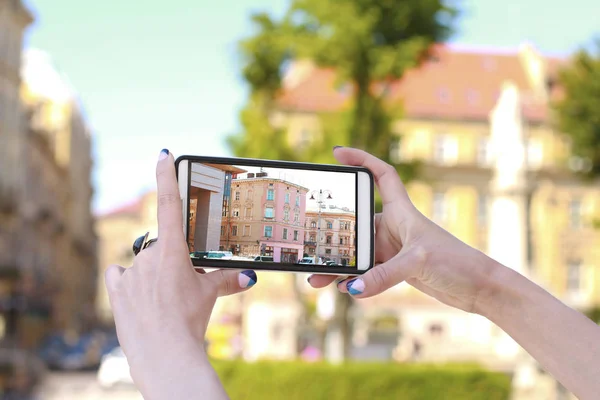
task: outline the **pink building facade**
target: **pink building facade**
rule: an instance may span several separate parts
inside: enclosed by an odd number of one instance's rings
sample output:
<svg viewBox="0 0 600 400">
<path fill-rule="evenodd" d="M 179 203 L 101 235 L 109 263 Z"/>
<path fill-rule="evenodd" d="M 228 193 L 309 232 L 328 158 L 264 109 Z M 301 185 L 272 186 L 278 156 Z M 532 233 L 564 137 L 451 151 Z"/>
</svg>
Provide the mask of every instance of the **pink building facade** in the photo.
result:
<svg viewBox="0 0 600 400">
<path fill-rule="evenodd" d="M 236 255 L 251 257 L 261 255 L 272 256 L 275 262 L 289 262 L 294 263 L 301 259 L 304 254 L 304 227 L 306 216 L 306 196 L 308 189 L 288 181 L 268 177 L 265 173 L 254 174 L 250 173 L 235 177 L 232 181 L 231 190 L 231 203 L 229 215 L 223 220 L 221 231 L 221 248 L 232 251 Z"/>
</svg>

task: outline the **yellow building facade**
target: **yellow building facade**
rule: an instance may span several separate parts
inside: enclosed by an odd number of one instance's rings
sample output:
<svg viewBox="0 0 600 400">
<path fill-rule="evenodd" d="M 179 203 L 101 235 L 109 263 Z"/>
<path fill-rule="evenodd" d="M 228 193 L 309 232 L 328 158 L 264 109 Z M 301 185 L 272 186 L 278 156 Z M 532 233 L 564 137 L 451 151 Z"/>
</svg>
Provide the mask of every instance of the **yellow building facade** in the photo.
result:
<svg viewBox="0 0 600 400">
<path fill-rule="evenodd" d="M 571 156 L 569 140 L 552 126 L 549 101 L 553 86 L 539 83 L 551 82 L 563 60 L 544 58 L 529 47 L 524 46 L 515 54 L 491 54 L 455 50 L 441 47 L 434 58 L 417 70 L 408 72 L 402 81 L 392 84 L 389 91 L 389 98 L 404 105 L 406 116 L 392 127 L 400 139 L 390 150 L 390 158 L 395 161 L 421 161 L 423 166 L 418 179 L 407 184 L 410 197 L 420 211 L 468 244 L 486 252 L 490 202 L 489 182 L 492 178 L 493 148 L 489 144 L 490 128 L 489 117 L 503 83 L 509 81 L 517 84 L 523 98 L 523 114 L 530 193 L 529 241 L 528 245 L 529 273 L 539 283 L 571 305 L 583 310 L 600 304 L 600 232 L 592 227 L 592 220 L 600 215 L 600 190 L 597 184 L 584 182 L 572 172 L 578 161 Z M 287 128 L 289 144 L 299 149 L 306 141 L 318 140 L 321 128 L 318 113 L 332 111 L 331 103 L 343 107 L 345 94 L 338 90 L 333 73 L 301 62 L 297 68 L 292 67 L 274 121 Z M 410 288 L 405 294 L 414 293 Z"/>
</svg>

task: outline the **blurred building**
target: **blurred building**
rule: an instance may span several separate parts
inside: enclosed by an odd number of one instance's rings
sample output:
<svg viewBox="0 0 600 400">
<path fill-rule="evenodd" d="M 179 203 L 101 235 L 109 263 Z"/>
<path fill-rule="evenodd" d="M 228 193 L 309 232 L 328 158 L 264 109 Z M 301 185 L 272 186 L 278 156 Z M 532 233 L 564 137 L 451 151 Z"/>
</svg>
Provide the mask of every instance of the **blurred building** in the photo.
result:
<svg viewBox="0 0 600 400">
<path fill-rule="evenodd" d="M 269 177 L 265 171 L 257 173 L 248 173 L 244 177 L 238 176 L 232 180 L 231 191 L 230 207 L 225 213 L 221 228 L 221 248 L 243 256 L 253 256 L 262 255 L 274 257 L 274 262 L 295 262 L 302 258 L 304 250 L 304 226 L 307 188 L 285 180 Z"/>
<path fill-rule="evenodd" d="M 309 209 L 306 214 L 305 252 L 309 256 L 316 256 L 321 258 L 326 261 L 333 261 L 340 265 L 349 265 L 355 256 L 355 225 L 356 217 L 355 212 L 347 208 L 340 208 L 333 205 L 326 206 L 321 204 L 320 214 L 318 208 Z M 316 254 L 317 248 L 317 239 L 319 239 L 319 255 Z M 317 238 L 320 231 L 321 237 Z"/>
<path fill-rule="evenodd" d="M 16 335 L 17 313 L 16 294 L 19 289 L 19 279 L 21 268 L 20 251 L 23 247 L 18 230 L 21 226 L 21 209 L 20 205 L 24 195 L 24 187 L 23 182 L 25 174 L 23 163 L 25 153 L 26 141 L 23 131 L 26 125 L 24 112 L 20 99 L 21 77 L 21 53 L 24 31 L 33 21 L 33 15 L 18 1 L 9 3 L 4 1 L 0 3 L 0 314 L 0 338 L 5 339 Z"/>
<path fill-rule="evenodd" d="M 157 201 L 155 192 L 148 192 L 133 202 L 102 214 L 97 217 L 98 247 L 98 257 L 97 294 L 96 307 L 98 311 L 98 315 L 103 323 L 114 324 L 104 280 L 104 272 L 109 265 L 116 264 L 127 267 L 132 265 L 134 256 L 132 246 L 135 239 L 149 231 L 151 237 L 157 237 Z"/>
<path fill-rule="evenodd" d="M 520 96 L 520 128 L 523 132 L 527 170 L 527 217 L 522 221 L 526 234 L 524 272 L 572 306 L 584 309 L 600 304 L 599 244 L 600 233 L 592 227 L 591 221 L 600 211 L 600 190 L 597 185 L 583 182 L 573 173 L 585 167 L 585 163 L 570 156 L 569 140 L 553 126 L 550 101 L 557 94 L 556 71 L 565 60 L 544 57 L 525 44 L 515 54 L 456 50 L 440 45 L 424 65 L 407 73 L 403 79 L 387 85 L 376 85 L 374 89 L 385 92 L 389 100 L 404 104 L 405 118 L 393 125 L 399 140 L 389 149 L 393 161 L 421 160 L 424 164 L 421 177 L 407 186 L 411 199 L 423 213 L 467 243 L 485 252 L 489 250 L 488 236 L 491 200 L 490 182 L 493 177 L 494 148 L 490 144 L 490 115 L 497 103 L 503 87 L 514 84 Z M 421 357 L 456 358 L 489 351 L 484 343 L 476 350 L 478 340 L 500 334 L 476 316 L 455 319 L 457 314 L 406 285 L 401 285 L 382 296 L 360 302 L 362 320 L 369 319 L 369 314 L 396 314 L 401 328 L 419 337 L 404 342 L 409 354 L 419 353 Z M 348 85 L 337 85 L 335 71 L 316 67 L 309 61 L 299 61 L 289 69 L 274 120 L 288 131 L 289 143 L 297 149 L 320 138 L 321 132 L 319 113 L 341 110 L 348 101 Z M 368 322 L 361 321 L 362 330 L 367 333 Z M 453 354 L 439 349 L 456 350 Z M 406 306 L 398 313 L 400 303 Z"/>
<path fill-rule="evenodd" d="M 91 181 L 92 163 L 92 139 L 81 104 L 65 76 L 54 66 L 50 57 L 40 50 L 28 50 L 23 55 L 21 98 L 26 111 L 26 124 L 22 133 L 26 141 L 21 166 L 24 172 L 23 181 L 23 197 L 21 203 L 21 269 L 26 286 L 24 290 L 36 312 L 35 316 L 23 319 L 23 323 L 36 324 L 40 329 L 32 329 L 30 324 L 22 327 L 22 337 L 31 345 L 38 344 L 42 336 L 52 330 L 80 332 L 90 329 L 95 323 L 95 293 L 97 269 L 96 236 L 91 208 L 93 190 Z"/>
</svg>

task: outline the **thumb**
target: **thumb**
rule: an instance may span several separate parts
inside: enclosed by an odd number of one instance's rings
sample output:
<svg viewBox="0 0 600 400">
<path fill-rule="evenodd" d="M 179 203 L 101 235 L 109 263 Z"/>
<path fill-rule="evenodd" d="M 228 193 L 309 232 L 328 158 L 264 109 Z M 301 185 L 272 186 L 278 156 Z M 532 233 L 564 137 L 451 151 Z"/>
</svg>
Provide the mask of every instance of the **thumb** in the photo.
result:
<svg viewBox="0 0 600 400">
<path fill-rule="evenodd" d="M 338 290 L 343 293 L 348 293 L 357 298 L 367 298 L 379 294 L 409 278 L 416 276 L 425 258 L 425 253 L 423 249 L 419 247 L 413 247 L 411 248 L 405 248 L 387 262 L 377 265 L 360 277 L 345 280 L 338 284 Z"/>
</svg>

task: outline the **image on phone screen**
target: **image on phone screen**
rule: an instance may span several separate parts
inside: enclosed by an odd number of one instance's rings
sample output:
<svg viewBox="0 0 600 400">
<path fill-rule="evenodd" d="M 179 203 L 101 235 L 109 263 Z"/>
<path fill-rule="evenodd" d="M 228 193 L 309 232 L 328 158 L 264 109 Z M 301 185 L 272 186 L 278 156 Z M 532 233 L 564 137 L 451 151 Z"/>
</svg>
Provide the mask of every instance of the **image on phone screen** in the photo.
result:
<svg viewBox="0 0 600 400">
<path fill-rule="evenodd" d="M 304 266 L 357 268 L 357 215 L 358 201 L 357 190 L 359 171 L 331 171 L 198 162 L 191 161 L 188 167 L 186 202 L 187 227 L 187 242 L 191 259 L 215 261 L 217 266 L 219 260 L 269 263 Z"/>
</svg>

